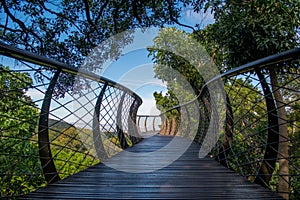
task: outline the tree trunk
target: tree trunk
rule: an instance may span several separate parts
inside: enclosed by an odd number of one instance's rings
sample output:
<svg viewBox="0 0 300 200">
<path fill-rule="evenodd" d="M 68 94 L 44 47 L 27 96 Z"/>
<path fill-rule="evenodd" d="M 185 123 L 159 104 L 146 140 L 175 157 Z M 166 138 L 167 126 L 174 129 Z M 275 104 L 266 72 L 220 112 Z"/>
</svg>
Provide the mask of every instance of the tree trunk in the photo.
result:
<svg viewBox="0 0 300 200">
<path fill-rule="evenodd" d="M 159 132 L 160 135 L 166 135 L 167 125 L 168 127 L 167 122 L 167 117 L 165 116 L 163 116 L 162 121 L 162 126 L 160 131 Z"/>
<path fill-rule="evenodd" d="M 279 135 L 280 133 L 279 140 L 279 150 L 278 154 L 279 164 L 279 168 L 278 175 L 279 173 L 278 191 L 281 196 L 286 199 L 290 198 L 289 197 L 289 175 L 288 177 L 289 172 L 289 168 L 288 157 L 289 157 L 288 146 L 289 139 L 287 127 L 287 118 L 284 104 L 282 95 L 280 92 L 280 88 L 278 84 L 278 78 L 276 73 L 274 69 L 270 69 L 270 79 L 275 100 L 277 107 L 278 113 Z"/>
<path fill-rule="evenodd" d="M 275 100 L 274 100 L 271 89 L 268 84 L 266 79 L 262 72 L 259 68 L 256 68 L 255 71 L 256 72 L 260 82 L 264 96 L 265 101 L 266 105 L 268 121 L 267 138 L 264 155 L 259 169 L 255 178 L 254 182 L 268 188 L 275 168 L 278 157 L 279 135 L 278 112 L 277 112 Z"/>
</svg>

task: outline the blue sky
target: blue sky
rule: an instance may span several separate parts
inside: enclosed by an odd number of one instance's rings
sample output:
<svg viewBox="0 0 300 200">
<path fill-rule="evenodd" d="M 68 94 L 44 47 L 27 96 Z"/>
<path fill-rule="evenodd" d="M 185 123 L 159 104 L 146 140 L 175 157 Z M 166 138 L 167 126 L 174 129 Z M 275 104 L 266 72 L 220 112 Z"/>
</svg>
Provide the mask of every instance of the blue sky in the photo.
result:
<svg viewBox="0 0 300 200">
<path fill-rule="evenodd" d="M 150 38 L 156 35 L 144 33 L 146 35 L 140 36 L 138 32 L 137 34 L 135 42 L 130 45 L 125 52 L 117 61 L 106 64 L 103 68 L 101 75 L 121 84 L 136 92 L 143 99 L 143 103 L 139 110 L 139 114 L 159 114 L 159 112 L 155 107 L 155 102 L 153 96 L 153 91 L 166 91 L 166 86 L 158 79 L 154 78 L 154 74 L 153 67 L 152 58 L 148 56 L 148 52 L 145 47 L 146 47 L 145 40 L 141 41 L 137 41 L 144 37 Z M 152 42 L 152 39 L 149 39 L 148 42 Z"/>
<path fill-rule="evenodd" d="M 152 45 L 154 37 L 156 36 L 158 31 L 151 30 L 148 32 L 142 33 L 138 31 L 135 33 L 134 42 L 129 45 L 124 49 L 123 54 L 117 61 L 111 62 L 106 63 L 103 67 L 101 75 L 105 77 L 113 80 L 131 89 L 143 98 L 143 103 L 139 110 L 138 114 L 159 114 L 159 112 L 156 108 L 154 99 L 153 94 L 154 91 L 161 91 L 166 92 L 166 87 L 164 83 L 154 77 L 152 58 L 148 56 L 148 52 L 145 47 Z M 192 26 L 194 26 L 197 24 L 201 24 L 201 27 L 214 22 L 213 17 L 209 11 L 207 14 L 201 13 L 194 13 L 192 9 L 187 9 L 182 12 L 182 17 L 179 22 Z M 191 30 L 185 27 L 175 26 L 179 29 L 184 30 L 187 32 L 191 32 Z"/>
<path fill-rule="evenodd" d="M 139 114 L 159 114 L 159 112 L 156 108 L 154 99 L 153 94 L 154 91 L 161 91 L 166 92 L 166 87 L 164 83 L 154 77 L 152 58 L 148 56 L 148 52 L 145 47 L 152 45 L 154 37 L 158 34 L 158 29 L 154 29 L 144 33 L 138 31 L 135 33 L 135 37 L 134 42 L 125 47 L 123 51 L 123 55 L 117 60 L 112 62 L 107 62 L 103 67 L 103 69 L 100 75 L 115 81 L 131 89 L 141 96 L 143 100 L 143 104 L 139 110 Z M 192 26 L 198 23 L 202 23 L 203 28 L 206 24 L 213 23 L 213 18 L 211 14 L 195 13 L 190 9 L 187 9 L 182 12 L 182 17 L 179 22 Z M 177 28 L 190 32 L 191 30 L 184 27 L 176 26 Z M 32 93 L 33 98 L 40 98 L 41 94 L 37 93 L 37 94 Z M 11 66 L 15 65 L 10 63 L 9 65 Z"/>
</svg>

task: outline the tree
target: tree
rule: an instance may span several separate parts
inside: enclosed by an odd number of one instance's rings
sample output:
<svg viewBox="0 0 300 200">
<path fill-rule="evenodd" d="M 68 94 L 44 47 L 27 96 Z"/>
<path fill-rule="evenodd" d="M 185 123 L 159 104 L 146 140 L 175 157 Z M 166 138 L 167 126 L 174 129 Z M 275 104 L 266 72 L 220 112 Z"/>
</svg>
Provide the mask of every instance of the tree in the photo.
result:
<svg viewBox="0 0 300 200">
<path fill-rule="evenodd" d="M 222 158 L 227 162 L 227 166 L 237 171 L 243 172 L 242 174 L 248 178 L 248 180 L 253 180 L 253 176 L 257 171 L 259 167 L 255 161 L 263 159 L 264 153 L 264 148 L 253 148 L 256 146 L 264 146 L 267 139 L 267 131 L 268 121 L 266 113 L 266 106 L 264 100 L 264 96 L 260 90 L 258 84 L 249 77 L 250 73 L 245 76 L 242 76 L 229 79 L 226 81 L 225 86 L 230 102 L 232 109 L 233 126 L 234 126 L 232 137 L 233 142 L 228 145 L 229 150 L 226 153 L 226 157 Z M 213 155 L 219 155 L 219 152 L 223 153 L 226 150 L 220 149 L 222 150 Z"/>
<path fill-rule="evenodd" d="M 48 0 L 32 0 L 28 1 L 12 0 L 1 0 L 0 11 L 2 18 L 0 25 L 1 41 L 63 62 L 77 66 L 81 64 L 84 59 L 92 49 L 110 37 L 124 31 L 153 26 L 161 27 L 166 24 L 179 23 L 177 20 L 180 15 L 180 8 L 186 6 L 182 0 L 172 1 L 164 1 L 160 0 L 148 1 L 141 1 L 133 0 L 119 1 L 107 0 L 103 1 L 91 0 L 62 0 L 58 1 Z M 128 35 L 124 35 L 117 47 L 121 48 L 125 45 L 131 42 L 132 38 Z M 106 48 L 113 48 L 112 45 Z M 92 71 L 96 69 L 88 69 Z M 118 51 L 116 56 L 119 56 Z"/>
<path fill-rule="evenodd" d="M 201 86 L 204 82 L 203 79 L 197 70 L 190 62 L 185 59 L 188 57 L 183 57 L 175 54 L 181 52 L 187 52 L 187 49 L 198 45 L 193 45 L 193 41 L 189 34 L 175 28 L 165 28 L 160 31 L 158 35 L 154 40 L 154 45 L 148 48 L 149 56 L 152 56 L 155 64 L 154 69 L 155 77 L 158 78 L 167 83 L 168 92 L 164 95 L 155 91 L 154 95 L 158 109 L 163 113 L 165 112 L 163 125 L 161 133 L 166 134 L 175 134 L 174 131 L 176 131 L 180 121 L 180 114 L 179 110 L 173 108 L 178 105 L 189 101 L 199 94 Z M 197 52 L 196 47 L 194 52 Z"/>
<path fill-rule="evenodd" d="M 172 90 L 170 90 L 164 95 L 163 96 L 162 92 L 154 92 L 153 95 L 155 99 L 157 109 L 161 111 L 162 113 L 166 113 L 163 116 L 164 118 L 162 126 L 160 130 L 160 134 L 166 134 L 175 135 L 176 133 L 176 128 L 171 129 L 173 128 L 171 127 L 177 127 L 178 125 L 179 115 L 178 110 L 174 109 L 173 108 L 179 104 L 178 100 Z"/>
<path fill-rule="evenodd" d="M 106 0 L 102 1 L 94 0 L 61 0 L 57 1 L 49 0 L 30 0 L 26 1 L 16 0 L 0 0 L 0 13 L 3 18 L 0 22 L 0 40 L 3 42 L 62 62 L 77 67 L 81 66 L 86 70 L 94 72 L 99 72 L 103 63 L 107 61 L 118 59 L 121 55 L 122 49 L 133 41 L 134 28 L 142 28 L 154 26 L 159 27 L 166 25 L 175 23 L 179 24 L 178 19 L 182 8 L 187 7 L 186 0 L 178 0 L 172 1 L 156 0 L 150 1 L 124 0 L 120 1 L 112 0 Z M 78 81 L 76 87 L 74 87 L 75 78 L 73 75 L 61 73 L 58 79 L 61 87 L 55 86 L 56 96 L 58 98 L 64 97 L 66 91 L 80 92 L 81 88 L 88 88 L 90 83 L 86 80 Z M 117 40 L 107 40 L 114 35 Z M 98 50 L 92 51 L 96 46 Z M 43 67 L 42 70 L 50 70 Z M 93 56 L 97 51 L 97 55 Z"/>
<path fill-rule="evenodd" d="M 205 82 L 218 75 L 218 70 L 205 50 L 193 37 L 194 36 L 175 28 L 166 28 L 160 30 L 159 34 L 154 40 L 154 45 L 148 48 L 149 53 L 153 58 L 155 64 L 154 67 L 155 76 L 163 81 L 167 83 L 168 92 L 164 95 L 161 93 L 154 93 L 157 106 L 162 112 L 167 111 L 164 126 L 169 128 L 168 133 L 172 126 L 172 131 L 177 131 L 177 127 L 180 127 L 181 135 L 194 139 L 195 137 L 204 139 L 207 132 L 200 129 L 201 123 L 199 122 L 200 112 L 208 116 L 213 122 L 217 117 L 213 114 L 219 112 L 221 120 L 225 114 L 223 109 L 225 97 L 223 85 L 218 81 L 206 87 L 210 91 L 204 94 L 200 97 L 201 90 Z M 200 109 L 198 104 L 210 104 L 213 99 L 217 101 L 213 102 L 220 106 L 216 106 L 208 112 L 204 113 L 206 111 Z M 196 98 L 199 100 L 190 103 L 179 109 L 173 109 L 177 105 L 182 105 Z M 212 145 L 200 146 L 207 149 Z M 208 128 L 209 122 L 204 124 Z M 214 130 L 219 130 L 217 125 Z M 213 131 L 214 135 L 219 131 Z"/>
<path fill-rule="evenodd" d="M 25 94 L 32 83 L 32 80 L 28 74 L 15 72 L 11 71 L 8 67 L 0 66 L 0 94 L 1 98 L 0 107 L 0 136 L 1 140 L 0 145 L 0 171 L 1 175 L 0 179 L 1 191 L 1 196 L 17 195 L 26 193 L 32 191 L 43 183 L 44 183 L 41 166 L 36 163 L 39 163 L 38 151 L 38 147 L 36 143 L 32 143 L 31 140 L 35 132 L 38 118 L 38 110 L 30 98 Z"/>
<path fill-rule="evenodd" d="M 287 125 L 290 142 L 289 147 L 289 157 L 290 155 L 289 164 L 289 174 L 295 174 L 299 173 L 300 159 L 296 157 L 300 154 L 300 144 L 299 140 L 300 134 L 300 111 L 299 113 L 300 107 L 300 95 L 298 91 L 300 90 L 300 83 L 299 76 L 300 72 L 299 67 L 299 60 L 293 64 L 296 66 L 284 70 L 284 73 L 280 76 L 278 80 L 279 84 L 283 86 L 282 91 L 283 97 L 283 101 L 286 106 L 287 116 L 288 121 Z M 299 176 L 292 176 L 290 182 L 290 192 L 295 193 L 295 199 L 299 197 L 300 185 L 300 180 Z"/>
<path fill-rule="evenodd" d="M 201 88 L 205 82 L 204 78 L 212 77 L 210 70 L 212 70 L 212 67 L 207 65 L 211 64 L 209 58 L 207 58 L 206 51 L 196 41 L 193 36 L 181 30 L 174 28 L 165 28 L 160 31 L 158 35 L 154 40 L 154 45 L 148 48 L 149 56 L 152 56 L 155 65 L 154 67 L 155 77 L 158 78 L 167 83 L 167 87 L 175 91 L 181 89 L 182 93 L 185 84 L 189 84 L 194 91 L 195 94 L 199 94 Z M 182 94 L 182 97 L 187 95 L 186 94 Z M 207 70 L 206 67 L 211 67 Z"/>
<path fill-rule="evenodd" d="M 216 23 L 209 26 L 204 30 L 194 35 L 199 36 L 199 42 L 206 41 L 209 50 L 219 63 L 223 67 L 227 69 L 236 67 L 254 60 L 294 48 L 299 45 L 300 3 L 298 0 L 287 0 L 289 1 L 275 0 L 267 1 L 263 0 L 241 1 L 217 1 L 213 0 L 203 1 L 199 1 L 198 8 L 205 5 L 206 8 L 210 8 L 214 11 Z M 279 121 L 278 120 L 280 134 L 279 153 L 279 174 L 288 174 L 288 162 L 286 158 L 288 158 L 288 135 L 286 123 L 287 119 L 282 96 L 278 82 L 278 78 L 276 69 L 272 68 L 264 73 L 269 73 L 273 92 L 275 98 Z M 284 198 L 288 198 L 289 177 L 282 175 L 279 180 L 279 190 Z M 281 66 L 283 69 L 285 66 Z"/>
</svg>

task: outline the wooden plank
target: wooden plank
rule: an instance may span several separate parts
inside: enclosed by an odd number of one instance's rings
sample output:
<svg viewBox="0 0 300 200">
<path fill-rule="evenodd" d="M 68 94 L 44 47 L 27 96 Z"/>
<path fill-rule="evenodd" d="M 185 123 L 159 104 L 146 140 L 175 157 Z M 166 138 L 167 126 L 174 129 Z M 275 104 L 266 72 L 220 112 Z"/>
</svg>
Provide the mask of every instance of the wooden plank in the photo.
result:
<svg viewBox="0 0 300 200">
<path fill-rule="evenodd" d="M 245 178 L 238 175 L 226 168 L 220 165 L 215 161 L 208 157 L 199 160 L 198 156 L 199 146 L 193 142 L 186 152 L 177 160 L 166 167 L 153 172 L 141 173 L 131 173 L 119 171 L 108 167 L 101 163 L 58 182 L 47 186 L 25 196 L 26 199 L 220 199 L 282 199 L 282 198 L 268 190 L 258 185 L 248 182 Z M 158 157 L 142 158 L 137 162 L 126 162 L 126 153 L 122 152 L 105 162 L 118 163 L 128 169 L 137 169 L 151 168 L 157 161 L 167 159 L 171 155 L 165 154 Z M 126 151 L 137 152 L 151 152 L 166 146 L 172 139 L 172 137 L 164 136 L 153 136 L 130 148 Z M 169 147 L 168 152 L 171 154 L 175 147 Z"/>
</svg>

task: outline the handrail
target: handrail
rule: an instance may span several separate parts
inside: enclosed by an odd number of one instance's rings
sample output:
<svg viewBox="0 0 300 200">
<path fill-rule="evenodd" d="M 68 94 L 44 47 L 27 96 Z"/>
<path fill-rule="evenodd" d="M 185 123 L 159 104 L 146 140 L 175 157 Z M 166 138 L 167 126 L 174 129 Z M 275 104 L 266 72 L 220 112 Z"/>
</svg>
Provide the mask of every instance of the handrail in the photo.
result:
<svg viewBox="0 0 300 200">
<path fill-rule="evenodd" d="M 193 99 L 181 104 L 175 106 L 165 111 L 158 115 L 140 115 L 138 116 L 145 117 L 158 117 L 163 115 L 172 110 L 180 108 L 188 105 L 196 101 L 197 101 L 203 92 L 209 84 L 215 81 L 225 77 L 228 78 L 232 77 L 238 74 L 245 73 L 255 70 L 256 67 L 262 68 L 266 65 L 275 62 L 288 61 L 293 59 L 298 56 L 299 56 L 300 52 L 300 48 L 296 48 L 291 50 L 290 50 L 273 55 L 259 59 L 254 61 L 229 70 L 213 78 L 208 81 L 203 85 L 199 94 L 195 97 Z"/>
<path fill-rule="evenodd" d="M 142 102 L 142 100 L 137 94 L 133 92 L 128 88 L 118 83 L 103 76 L 100 76 L 93 73 L 85 70 L 86 69 L 77 68 L 73 66 L 54 60 L 34 53 L 17 48 L 0 42 L 0 55 L 4 55 L 12 58 L 19 59 L 26 61 L 30 63 L 44 66 L 48 67 L 52 69 L 61 69 L 63 73 L 64 72 L 69 73 L 76 75 L 79 71 L 81 75 L 82 75 L 95 81 L 103 83 L 107 82 L 109 86 L 112 86 L 120 89 L 123 90 L 137 98 Z"/>
<path fill-rule="evenodd" d="M 298 88 L 300 76 L 300 47 L 256 60 L 223 73 L 213 78 L 205 83 L 200 92 L 194 99 L 183 104 L 177 105 L 163 112 L 159 115 L 143 115 L 139 116 L 149 119 L 152 117 L 160 117 L 175 109 L 185 113 L 183 120 L 179 119 L 179 125 L 175 124 L 176 127 L 181 126 L 181 130 L 177 130 L 172 134 L 185 137 L 189 137 L 190 128 L 195 122 L 196 117 L 191 117 L 190 112 L 194 110 L 188 108 L 199 102 L 198 108 L 199 116 L 197 134 L 193 139 L 201 145 L 206 145 L 205 140 L 210 123 L 217 125 L 221 119 L 211 119 L 209 114 L 213 114 L 214 104 L 216 99 L 210 99 L 210 95 L 208 89 L 209 85 L 221 79 L 224 81 L 226 96 L 226 110 L 225 123 L 222 130 L 215 129 L 222 135 L 210 154 L 213 157 L 221 164 L 244 176 L 249 180 L 276 192 L 285 198 L 297 199 L 300 198 L 299 175 L 300 167 L 299 158 L 299 132 L 300 128 L 298 110 L 300 99 Z M 162 123 L 162 130 L 159 134 L 170 135 L 173 124 L 169 122 L 173 120 L 174 116 L 170 116 L 170 120 L 166 118 Z M 284 66 L 288 66 L 286 71 Z"/>
<path fill-rule="evenodd" d="M 255 71 L 256 69 L 260 69 L 267 65 L 274 63 L 282 62 L 292 60 L 298 57 L 299 57 L 300 52 L 300 48 L 296 48 L 291 50 L 286 51 L 273 55 L 268 56 L 251 62 L 240 66 L 229 70 L 211 79 L 204 84 L 201 89 L 199 94 L 191 100 L 181 104 L 172 107 L 161 113 L 157 115 L 138 115 L 138 118 L 142 117 L 151 118 L 161 117 L 173 110 L 179 109 L 186 106 L 190 105 L 198 101 L 198 100 L 203 94 L 207 89 L 207 86 L 212 83 L 225 77 L 230 78 L 237 75 L 238 74 L 247 73 L 251 71 Z"/>
<path fill-rule="evenodd" d="M 299 57 L 300 52 L 300 48 L 296 48 L 291 50 L 286 51 L 276 54 L 265 57 L 251 62 L 232 69 L 227 71 L 216 77 L 215 77 L 207 82 L 206 85 L 220 78 L 226 77 L 229 78 L 234 76 L 238 74 L 245 73 L 255 70 L 255 68 L 262 68 L 266 66 L 267 65 L 272 65 L 273 62 L 276 63 L 292 60 L 298 57 Z"/>
<path fill-rule="evenodd" d="M 140 137 L 136 125 L 142 117 L 149 119 L 150 115 L 143 115 L 137 116 L 137 111 L 142 102 L 141 98 L 127 88 L 107 79 L 86 71 L 79 73 L 77 68 L 31 53 L 0 43 L 0 54 L 16 59 L 22 60 L 25 69 L 21 75 L 37 73 L 47 78 L 46 83 L 33 83 L 18 77 L 21 70 L 15 72 L 9 69 L 1 68 L 0 72 L 10 78 L 3 84 L 9 86 L 13 81 L 22 83 L 22 87 L 2 92 L 0 93 L 8 102 L 16 99 L 18 104 L 5 108 L 11 112 L 20 109 L 31 107 L 33 117 L 29 119 L 24 116 L 15 116 L 11 118 L 8 114 L 2 112 L 1 117 L 5 120 L 16 122 L 0 130 L 4 141 L 15 141 L 4 148 L 9 152 L 10 145 L 14 146 L 25 141 L 28 147 L 33 143 L 33 150 L 39 143 L 40 161 L 43 172 L 26 173 L 22 179 L 35 179 L 40 181 L 38 187 L 44 184 L 54 182 L 76 172 L 64 172 L 65 166 L 70 165 L 77 170 L 82 170 L 119 151 L 139 141 Z M 244 176 L 251 181 L 273 190 L 284 196 L 289 195 L 296 199 L 300 197 L 300 189 L 297 178 L 299 174 L 299 156 L 297 148 L 299 136 L 294 136 L 300 128 L 298 118 L 289 119 L 278 115 L 281 109 L 288 108 L 289 114 L 296 112 L 297 104 L 300 100 L 300 95 L 289 86 L 296 86 L 300 78 L 299 62 L 297 66 L 293 61 L 300 58 L 300 48 L 266 57 L 228 71 L 210 80 L 202 87 L 199 95 L 191 101 L 176 106 L 152 117 L 161 117 L 162 121 L 169 120 L 165 128 L 166 134 L 178 134 L 183 137 L 190 137 L 201 146 L 205 145 L 205 137 L 211 121 L 215 127 L 218 123 L 218 118 L 212 120 L 211 114 L 218 116 L 214 109 L 216 99 L 210 99 L 208 85 L 218 80 L 223 79 L 225 83 L 226 97 L 226 119 L 222 136 L 210 153 L 218 162 Z M 63 72 L 88 78 L 95 83 L 90 90 L 83 94 L 84 99 L 59 101 L 63 98 L 52 99 L 53 93 L 59 77 Z M 5 187 L 10 188 L 17 187 L 14 192 L 19 192 L 21 187 L 15 179 L 15 172 L 10 172 L 8 167 L 7 172 L 0 171 L 8 180 Z M 28 100 L 26 92 L 28 88 L 32 89 L 44 95 L 44 99 L 39 99 L 33 102 Z M 81 129 L 74 126 L 75 122 L 80 122 L 87 116 L 93 116 Z M 39 122 L 38 133 L 36 133 L 36 115 L 38 102 L 44 102 L 39 111 Z M 295 67 L 282 73 L 276 68 L 287 63 Z M 185 118 L 174 116 L 170 120 L 165 115 L 175 109 Z M 288 161 L 290 171 L 280 172 L 281 161 Z M 28 65 L 24 62 L 50 67 L 48 73 L 40 71 L 39 67 Z M 281 100 L 276 97 L 276 92 L 292 94 L 289 98 Z M 280 150 L 280 145 L 292 144 L 288 155 Z M 31 156 L 35 158 L 39 156 L 34 153 L 25 156 L 23 150 L 20 154 L 20 162 Z M 284 125 L 289 126 L 290 136 L 285 136 L 282 130 Z M 79 103 L 79 108 L 75 110 L 70 109 L 70 102 Z M 65 119 L 70 116 L 77 119 L 74 123 L 65 123 Z M 268 73 L 274 71 L 276 76 L 280 76 L 282 82 L 274 82 L 274 74 Z M 24 125 L 21 134 L 13 129 L 19 125 Z M 15 169 L 19 163 L 12 159 L 11 169 Z M 68 112 L 65 116 L 57 116 L 57 112 Z M 188 134 L 193 131 L 197 133 L 195 137 Z M 9 160 L 9 154 L 0 152 Z M 47 87 L 46 91 L 40 89 L 41 85 Z M 51 117 L 59 120 L 51 122 Z M 24 95 L 18 99 L 15 95 Z M 142 126 L 147 126 L 147 119 Z M 32 132 L 34 135 L 23 136 Z M 12 194 L 4 194 L 6 198 Z M 198 124 L 194 122 L 199 117 Z M 152 126 L 155 132 L 154 120 Z M 63 128 L 54 125 L 67 126 Z M 93 143 L 88 142 L 92 137 Z M 14 135 L 5 135 L 6 132 Z M 281 182 L 280 186 L 274 184 Z M 92 126 L 86 126 L 91 122 Z M 13 157 L 18 154 L 15 151 Z M 283 185 L 288 189 L 282 189 Z M 35 164 L 39 161 L 30 162 Z M 43 174 L 44 179 L 39 176 Z M 84 137 L 80 138 L 81 133 Z M 89 108 L 91 104 L 93 108 Z"/>
<path fill-rule="evenodd" d="M 136 114 L 139 107 L 142 103 L 142 98 L 128 88 L 109 79 L 81 69 L 23 50 L 8 45 L 0 42 L 0 55 L 21 61 L 23 64 L 22 68 L 17 70 L 4 67 L 0 69 L 1 75 L 10 78 L 5 82 L 20 82 L 17 91 L 24 92 L 18 99 L 12 96 L 17 90 L 10 91 L 10 85 L 5 89 L 9 91 L 1 91 L 1 97 L 6 98 L 8 102 L 15 101 L 20 102 L 20 110 L 23 105 L 33 113 L 39 111 L 39 115 L 29 116 L 20 116 L 14 117 L 15 123 L 22 125 L 25 127 L 31 127 L 32 131 L 27 132 L 29 138 L 25 138 L 20 141 L 27 143 L 26 148 L 30 148 L 31 155 L 25 155 L 25 158 L 38 157 L 40 161 L 31 162 L 31 168 L 36 167 L 36 163 L 40 163 L 42 172 L 33 172 L 32 176 L 29 172 L 27 172 L 30 176 L 24 179 L 29 182 L 27 192 L 46 183 L 53 183 L 72 174 L 91 166 L 108 157 L 112 156 L 121 150 L 126 148 L 141 141 L 141 137 L 136 127 Z M 56 98 L 53 98 L 56 89 L 64 86 L 59 83 L 60 77 L 64 79 L 65 74 L 69 74 L 87 79 L 91 83 L 87 89 L 82 89 L 76 98 L 72 97 L 72 91 L 67 90 L 63 90 L 64 94 Z M 17 196 L 25 191 L 20 189 L 16 181 L 8 181 L 1 191 L 1 197 Z M 9 134 L 3 137 L 3 141 L 9 141 L 14 140 L 16 142 L 6 148 L 12 148 L 20 143 L 19 139 L 24 136 L 10 136 L 10 130 L 14 128 L 10 126 L 0 130 L 1 135 Z M 34 99 L 28 98 L 25 92 L 29 89 L 39 95 Z M 7 120 L 13 121 L 9 115 L 0 115 L 1 122 Z M 7 172 L 0 171 L 7 179 L 14 175 Z M 31 76 L 43 77 L 43 80 L 29 81 L 34 79 Z M 35 182 L 31 183 L 32 178 L 40 180 L 40 185 Z M 21 75 L 27 77 L 28 81 L 18 77 Z M 41 66 L 48 68 L 48 70 L 40 70 Z M 11 165 L 19 166 L 21 163 L 11 163 Z M 19 109 L 18 105 L 14 108 L 4 108 L 7 109 Z M 76 126 L 74 125 L 82 122 L 85 124 Z M 69 118 L 75 121 L 64 121 Z M 78 108 L 74 108 L 74 104 L 78 104 Z M 20 158 L 24 157 L 23 153 L 20 153 Z M 3 184 L 1 178 L 0 185 Z M 63 99 L 67 95 L 67 99 Z M 30 184 L 38 184 L 33 186 Z"/>
</svg>

